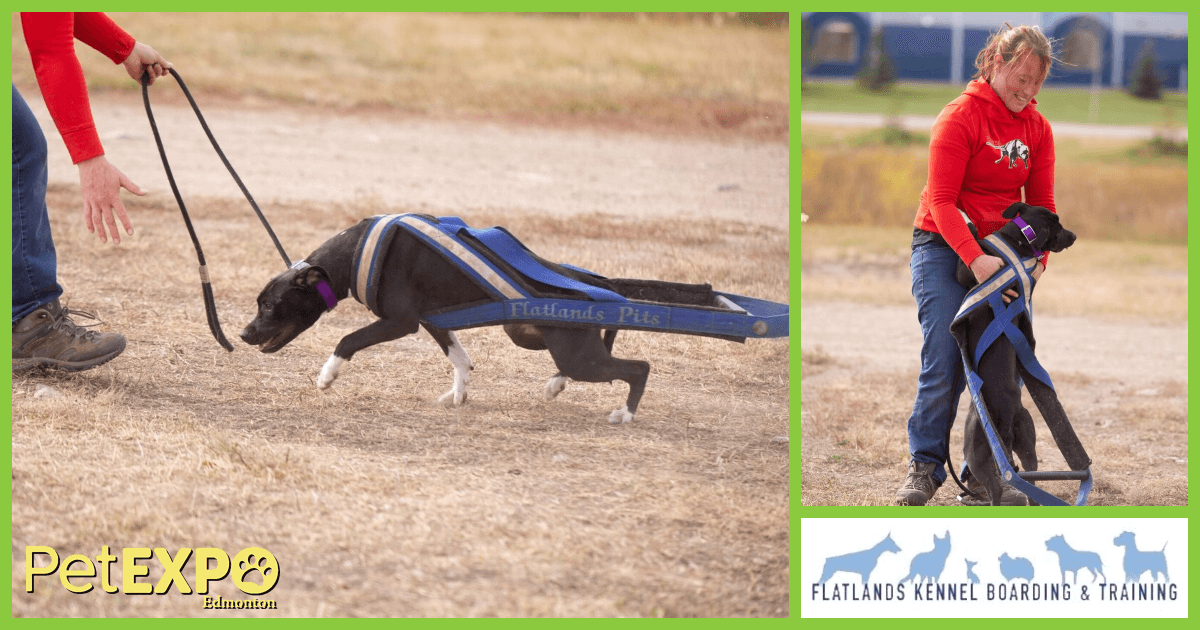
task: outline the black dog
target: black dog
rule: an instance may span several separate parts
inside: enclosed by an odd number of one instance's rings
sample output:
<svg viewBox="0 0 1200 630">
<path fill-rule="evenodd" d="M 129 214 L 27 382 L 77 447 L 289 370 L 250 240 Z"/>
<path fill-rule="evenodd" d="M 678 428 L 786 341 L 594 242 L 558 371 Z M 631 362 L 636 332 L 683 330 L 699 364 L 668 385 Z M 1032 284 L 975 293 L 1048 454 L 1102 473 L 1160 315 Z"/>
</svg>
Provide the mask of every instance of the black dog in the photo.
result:
<svg viewBox="0 0 1200 630">
<path fill-rule="evenodd" d="M 1037 470 L 1033 419 L 1021 403 L 1021 394 L 1017 378 L 1019 369 L 1025 380 L 1032 378 L 1019 363 L 1014 348 L 1005 336 L 1001 335 L 982 355 L 975 369 L 984 382 L 981 395 L 1010 463 L 1014 449 L 1026 470 Z M 1035 249 L 1042 252 L 1060 252 L 1075 243 L 1076 235 L 1062 227 L 1058 215 L 1045 208 L 1019 203 L 1013 204 L 1002 213 L 1003 218 L 1012 219 L 1019 216 L 1033 229 L 1035 236 L 1031 244 L 1016 224 L 1011 221 L 995 232 L 1023 258 L 1033 256 Z M 964 457 L 973 477 L 982 484 L 992 505 L 1000 505 L 1003 484 L 977 410 L 972 404 L 965 426 Z M 978 308 L 968 318 L 967 346 L 972 356 L 981 337 L 994 316 L 990 308 Z M 978 282 L 970 269 L 960 259 L 955 279 L 966 288 L 974 287 Z M 1031 348 L 1036 344 L 1030 327 L 1021 326 Z"/>
<path fill-rule="evenodd" d="M 438 402 L 459 405 L 465 401 L 470 359 L 454 333 L 421 323 L 422 315 L 438 309 L 488 300 L 489 296 L 461 270 L 440 256 L 406 230 L 398 228 L 386 253 L 378 286 L 379 320 L 344 337 L 321 371 L 316 385 L 324 390 L 337 378 L 341 366 L 363 348 L 413 334 L 422 326 L 433 336 L 454 367 L 454 385 Z M 371 224 L 370 218 L 328 240 L 304 261 L 308 265 L 290 269 L 272 279 L 258 296 L 258 315 L 241 333 L 242 340 L 266 353 L 276 352 L 317 321 L 321 315 L 349 294 L 355 250 Z M 517 346 L 531 350 L 549 350 L 559 372 L 547 382 L 544 392 L 549 400 L 564 390 L 568 379 L 587 382 L 625 381 L 631 387 L 625 406 L 610 413 L 609 422 L 626 424 L 633 419 L 651 368 L 646 361 L 616 359 L 610 354 L 617 331 L 510 323 L 503 328 Z M 604 281 L 538 258 L 539 262 L 567 276 L 592 285 L 604 286 Z M 321 291 L 332 289 L 332 296 L 326 300 Z"/>
</svg>

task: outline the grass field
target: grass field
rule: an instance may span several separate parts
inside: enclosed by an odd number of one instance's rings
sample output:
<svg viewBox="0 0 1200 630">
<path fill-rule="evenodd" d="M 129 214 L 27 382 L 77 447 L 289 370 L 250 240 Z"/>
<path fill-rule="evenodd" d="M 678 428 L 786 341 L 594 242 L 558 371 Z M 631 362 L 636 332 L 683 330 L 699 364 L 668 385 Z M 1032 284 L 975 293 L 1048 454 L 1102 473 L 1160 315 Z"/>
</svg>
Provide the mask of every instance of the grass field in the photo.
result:
<svg viewBox="0 0 1200 630">
<path fill-rule="evenodd" d="M 651 18 L 643 21 L 512 14 L 411 14 L 111 13 L 116 23 L 157 49 L 174 64 L 191 89 L 209 100 L 222 95 L 244 106 L 267 106 L 271 103 L 317 107 L 327 111 L 379 110 L 437 117 L 468 117 L 781 139 L 788 135 L 788 29 L 751 27 L 729 22 L 717 29 L 708 22 Z M 76 45 L 92 91 L 139 89 L 121 72 L 112 71 L 111 62 L 82 43 Z M 33 88 L 33 74 L 17 15 L 13 14 L 12 77 L 18 88 Z M 163 96 L 183 102 L 173 89 Z"/>
<path fill-rule="evenodd" d="M 1188 98 L 1186 93 L 1166 92 L 1161 101 L 1150 101 L 1134 98 L 1124 91 L 1104 90 L 1100 91 L 1096 119 L 1091 119 L 1092 97 L 1089 89 L 1047 87 L 1041 90 L 1037 98 L 1039 111 L 1051 121 L 1144 126 L 1187 125 Z M 878 93 L 860 89 L 852 83 L 809 81 L 804 84 L 800 97 L 801 111 L 811 111 L 936 116 L 945 105 L 962 93 L 962 86 L 934 85 L 899 83 L 889 91 Z"/>
<path fill-rule="evenodd" d="M 271 594 L 283 616 L 786 616 L 788 612 L 788 442 L 788 369 L 788 340 L 733 343 L 705 338 L 629 332 L 619 335 L 614 354 L 652 362 L 649 388 L 633 425 L 612 426 L 605 417 L 625 399 L 625 385 L 571 383 L 554 403 L 540 400 L 542 384 L 555 372 L 549 356 L 515 348 L 497 328 L 459 333 L 474 362 L 468 405 L 448 410 L 433 403 L 451 385 L 450 365 L 425 333 L 359 352 L 329 391 L 317 391 L 314 378 L 339 338 L 374 319 L 353 300 L 343 304 L 277 355 L 262 355 L 235 338 L 254 313 L 256 295 L 280 264 L 275 252 L 243 234 L 262 230 L 240 201 L 197 198 L 188 202 L 205 242 L 224 331 L 238 347 L 231 355 L 220 349 L 207 331 L 191 247 L 169 194 L 131 201 L 140 238 L 100 252 L 74 213 L 52 212 L 69 306 L 95 310 L 131 340 L 126 353 L 106 366 L 71 376 L 49 373 L 17 376 L 13 386 L 13 493 L 14 615 L 202 616 L 201 598 L 180 594 L 147 598 L 68 594 L 53 577 L 33 595 L 24 595 L 24 546 L 45 544 L 66 553 L 98 554 L 101 546 L 218 547 L 232 555 L 246 546 L 264 546 L 281 560 L 281 582 Z M 520 212 L 480 212 L 465 216 L 474 225 L 504 224 L 538 252 L 616 276 L 719 282 L 724 289 L 787 302 L 787 232 L 709 222 L 634 221 L 598 216 L 567 220 Z M 405 208 L 320 204 L 266 204 L 282 241 L 305 252 L 361 217 Z M 52 208 L 74 205 L 78 191 L 64 186 L 51 191 Z M 213 594 L 239 597 L 226 579 Z"/>
<path fill-rule="evenodd" d="M 1057 209 L 1083 239 L 1124 240 L 1181 245 L 1187 243 L 1188 207 L 1187 157 L 1143 155 L 1144 143 L 1071 137 L 1056 140 L 1055 200 Z M 858 137 L 877 138 L 878 134 L 863 130 L 837 130 L 803 125 L 801 163 L 802 207 L 814 224 L 838 224 L 903 228 L 911 225 L 928 175 L 928 146 L 919 142 L 903 147 L 859 142 Z"/>
<path fill-rule="evenodd" d="M 1145 320 L 1162 324 L 1187 323 L 1188 249 L 1183 245 L 1148 244 L 1113 241 L 1081 239 L 1066 252 L 1052 256 L 1053 281 L 1039 287 L 1038 313 L 1062 316 L 1111 317 Z M 912 230 L 866 226 L 816 225 L 806 223 L 800 234 L 801 268 L 807 270 L 802 281 L 803 299 L 818 301 L 841 300 L 867 304 L 912 305 L 911 282 L 907 275 Z M 856 277 L 853 282 L 846 282 L 847 273 Z"/>
</svg>

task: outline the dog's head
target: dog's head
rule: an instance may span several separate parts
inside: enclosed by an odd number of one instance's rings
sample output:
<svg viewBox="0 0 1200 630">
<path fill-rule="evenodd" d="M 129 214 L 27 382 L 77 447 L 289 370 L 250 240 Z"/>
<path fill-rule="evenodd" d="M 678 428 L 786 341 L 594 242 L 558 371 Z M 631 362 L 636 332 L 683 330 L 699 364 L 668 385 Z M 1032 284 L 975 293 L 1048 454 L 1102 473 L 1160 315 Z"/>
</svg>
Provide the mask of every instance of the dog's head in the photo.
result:
<svg viewBox="0 0 1200 630">
<path fill-rule="evenodd" d="M 1000 231 L 1005 234 L 1009 241 L 1017 245 L 1020 255 L 1031 256 L 1033 247 L 1042 252 L 1060 252 L 1071 246 L 1076 241 L 1076 234 L 1063 227 L 1057 214 L 1043 207 L 1018 202 L 1009 206 L 1002 214 L 1003 218 L 1012 219 L 1019 216 L 1034 230 L 1035 237 L 1032 243 L 1032 248 L 1018 226 L 1011 222 L 1005 225 Z"/>
<path fill-rule="evenodd" d="M 240 336 L 243 341 L 252 346 L 260 346 L 261 352 L 268 353 L 276 352 L 314 324 L 329 307 L 318 289 L 318 285 L 329 282 L 329 277 L 323 268 L 315 266 L 308 266 L 300 269 L 292 268 L 272 279 L 261 292 L 257 299 L 258 311 L 256 317 L 242 332 Z"/>
</svg>

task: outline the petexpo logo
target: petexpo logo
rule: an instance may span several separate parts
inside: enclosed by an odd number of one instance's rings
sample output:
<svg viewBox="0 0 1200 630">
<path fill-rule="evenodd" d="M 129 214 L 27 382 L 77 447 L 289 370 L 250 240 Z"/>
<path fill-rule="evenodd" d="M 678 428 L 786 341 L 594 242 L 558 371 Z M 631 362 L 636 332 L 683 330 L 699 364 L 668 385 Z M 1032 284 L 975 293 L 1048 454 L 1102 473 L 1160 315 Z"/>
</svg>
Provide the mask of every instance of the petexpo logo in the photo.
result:
<svg viewBox="0 0 1200 630">
<path fill-rule="evenodd" d="M 802 519 L 802 580 L 805 590 L 801 616 L 875 617 L 880 616 L 995 616 L 1018 606 L 1023 616 L 1119 616 L 1127 613 L 1145 617 L 1146 603 L 1151 603 L 1155 616 L 1187 616 L 1187 527 L 1185 519 L 969 519 Z"/>
<path fill-rule="evenodd" d="M 237 588 L 247 595 L 264 595 L 274 588 L 279 578 L 279 562 L 272 553 L 259 547 L 247 547 L 231 557 L 220 548 L 183 548 L 172 554 L 164 548 L 122 548 L 119 556 L 111 554 L 109 546 L 105 545 L 94 559 L 82 554 L 71 554 L 62 559 L 56 550 L 47 546 L 27 546 L 25 556 L 25 580 L 27 593 L 34 593 L 36 588 L 52 581 L 51 576 L 56 573 L 61 587 L 76 595 L 93 592 L 98 576 L 100 589 L 109 594 L 163 595 L 173 591 L 182 594 L 208 595 L 211 582 L 219 582 L 229 577 Z M 252 600 L 246 603 L 205 597 L 205 608 L 274 608 L 274 601 Z M 161 567 L 162 575 L 156 580 L 150 579 L 151 567 Z M 120 560 L 118 580 L 113 580 L 113 567 Z M 213 600 L 225 606 L 212 606 Z"/>
</svg>

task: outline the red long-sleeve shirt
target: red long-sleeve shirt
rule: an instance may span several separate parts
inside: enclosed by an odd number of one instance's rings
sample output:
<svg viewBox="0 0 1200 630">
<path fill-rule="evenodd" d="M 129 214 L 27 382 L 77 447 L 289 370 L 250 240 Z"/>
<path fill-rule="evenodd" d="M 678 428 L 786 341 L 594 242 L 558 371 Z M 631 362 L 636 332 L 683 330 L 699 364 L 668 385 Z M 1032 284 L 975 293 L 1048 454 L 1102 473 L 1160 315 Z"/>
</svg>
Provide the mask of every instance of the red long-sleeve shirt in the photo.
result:
<svg viewBox="0 0 1200 630">
<path fill-rule="evenodd" d="M 932 128 L 928 177 L 914 224 L 918 228 L 940 234 L 967 265 L 983 253 L 958 211 L 962 209 L 977 227 L 981 239 L 1008 223 L 1000 214 L 1014 202 L 1022 201 L 1021 188 L 1025 189 L 1025 203 L 1056 211 L 1054 200 L 1054 143 L 1050 125 L 1032 100 L 1019 114 L 1009 111 L 988 83 L 978 79 L 969 83 L 963 94 L 944 107 Z"/>
<path fill-rule="evenodd" d="M 92 115 L 82 68 L 75 53 L 74 42 L 76 38 L 105 55 L 116 63 L 124 61 L 132 51 L 136 40 L 102 13 L 21 13 L 21 22 L 26 44 L 30 52 L 35 74 L 48 110 L 67 148 L 74 164 L 104 154 Z"/>
</svg>

